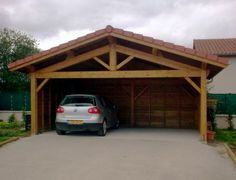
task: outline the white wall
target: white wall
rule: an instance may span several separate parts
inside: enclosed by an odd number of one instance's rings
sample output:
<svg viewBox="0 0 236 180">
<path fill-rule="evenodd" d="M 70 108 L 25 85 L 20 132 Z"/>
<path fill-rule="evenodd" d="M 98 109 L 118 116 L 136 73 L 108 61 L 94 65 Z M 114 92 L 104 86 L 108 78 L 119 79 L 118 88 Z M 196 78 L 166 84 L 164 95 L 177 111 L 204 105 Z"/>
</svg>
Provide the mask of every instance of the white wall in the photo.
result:
<svg viewBox="0 0 236 180">
<path fill-rule="evenodd" d="M 0 111 L 0 120 L 7 121 L 12 114 L 15 114 L 15 116 L 18 121 L 22 121 L 23 120 L 22 117 L 22 111 Z M 25 112 L 28 114 L 31 112 L 29 111 Z"/>
<path fill-rule="evenodd" d="M 227 120 L 228 115 L 223 115 L 225 114 L 221 115 L 217 114 L 216 117 L 217 128 L 222 129 L 227 129 L 229 126 Z M 236 129 L 236 115 L 233 115 L 233 119 L 232 120 L 234 125 L 234 129 Z"/>
<path fill-rule="evenodd" d="M 229 58 L 229 63 L 228 67 L 227 67 L 219 73 L 213 78 L 213 82 L 209 84 L 208 83 L 208 88 L 210 93 L 229 93 L 236 94 L 236 57 L 232 57 L 234 58 Z"/>
</svg>

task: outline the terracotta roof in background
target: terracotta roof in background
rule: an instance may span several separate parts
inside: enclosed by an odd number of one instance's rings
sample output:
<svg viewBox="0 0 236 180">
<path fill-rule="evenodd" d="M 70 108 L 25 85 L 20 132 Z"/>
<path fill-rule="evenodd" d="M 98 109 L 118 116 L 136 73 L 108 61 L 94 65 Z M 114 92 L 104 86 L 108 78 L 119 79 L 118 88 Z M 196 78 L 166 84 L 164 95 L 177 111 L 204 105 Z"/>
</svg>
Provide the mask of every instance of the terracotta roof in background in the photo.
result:
<svg viewBox="0 0 236 180">
<path fill-rule="evenodd" d="M 134 33 L 129 31 L 126 31 L 122 29 L 111 27 L 113 26 L 108 25 L 106 28 L 98 30 L 94 32 L 70 41 L 59 45 L 50 49 L 40 52 L 31 56 L 26 57 L 26 58 L 18 60 L 8 65 L 9 68 L 16 68 L 16 67 L 35 60 L 42 58 L 51 54 L 53 54 L 66 48 L 74 47 L 77 44 L 82 43 L 82 42 L 96 37 L 105 34 L 110 35 L 108 34 L 113 34 L 122 35 L 122 36 L 131 38 L 156 45 L 160 47 L 164 47 L 167 49 L 174 50 L 178 52 L 183 52 L 187 54 L 202 58 L 209 59 L 207 60 L 213 61 L 226 65 L 228 64 L 228 59 L 224 58 L 218 57 L 215 55 L 209 54 L 196 50 L 182 46 L 173 44 L 174 43 L 165 42 L 161 40 L 139 34 Z"/>
<path fill-rule="evenodd" d="M 193 41 L 194 50 L 195 49 L 204 52 L 213 54 L 221 56 L 236 56 L 236 38 L 232 38 L 228 39 L 197 39 Z"/>
</svg>

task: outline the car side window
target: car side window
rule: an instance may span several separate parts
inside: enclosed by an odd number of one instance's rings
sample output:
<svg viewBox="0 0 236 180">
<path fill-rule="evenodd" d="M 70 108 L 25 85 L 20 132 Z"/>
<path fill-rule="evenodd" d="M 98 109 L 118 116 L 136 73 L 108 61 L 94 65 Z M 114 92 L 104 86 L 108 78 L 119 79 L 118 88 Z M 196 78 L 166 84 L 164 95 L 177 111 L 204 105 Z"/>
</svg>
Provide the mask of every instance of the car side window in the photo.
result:
<svg viewBox="0 0 236 180">
<path fill-rule="evenodd" d="M 104 108 L 105 106 L 106 108 L 106 104 L 104 98 L 100 97 L 99 100 L 100 98 L 101 104 Z"/>
</svg>

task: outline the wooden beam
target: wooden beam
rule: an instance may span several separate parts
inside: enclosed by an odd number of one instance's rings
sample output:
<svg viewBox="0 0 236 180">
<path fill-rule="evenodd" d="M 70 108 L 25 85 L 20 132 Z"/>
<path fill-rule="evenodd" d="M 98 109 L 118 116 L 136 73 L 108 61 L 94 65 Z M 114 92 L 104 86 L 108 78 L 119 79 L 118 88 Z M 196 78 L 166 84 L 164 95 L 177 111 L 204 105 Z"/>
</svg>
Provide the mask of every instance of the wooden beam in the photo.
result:
<svg viewBox="0 0 236 180">
<path fill-rule="evenodd" d="M 97 40 L 100 39 L 101 39 L 107 36 L 109 34 L 105 33 L 100 35 L 99 35 L 92 38 L 90 38 L 81 42 L 77 43 L 73 45 L 69 46 L 57 51 L 53 51 L 44 56 L 38 58 L 32 61 L 30 61 L 21 65 L 15 67 L 10 69 L 12 71 L 14 71 L 27 66 L 31 64 L 33 64 L 37 62 L 41 62 L 40 61 L 57 55 L 65 53 L 70 50 L 81 46 Z"/>
<path fill-rule="evenodd" d="M 196 90 L 200 93 L 201 93 L 201 89 L 199 88 L 197 84 L 188 77 L 185 77 L 185 80 Z"/>
<path fill-rule="evenodd" d="M 128 55 L 136 57 L 147 61 L 153 63 L 165 66 L 176 69 L 183 70 L 191 70 L 200 71 L 200 68 L 199 68 L 182 63 L 172 60 L 162 57 L 153 55 L 148 53 L 133 49 L 119 45 L 117 45 L 116 48 L 117 52 L 123 53 Z"/>
<path fill-rule="evenodd" d="M 201 138 L 203 141 L 207 141 L 207 92 L 206 87 L 207 89 L 206 84 L 207 84 L 206 73 L 207 75 L 206 70 L 203 69 L 201 72 L 201 78 L 200 83 L 201 87 L 200 102 L 200 132 Z"/>
<path fill-rule="evenodd" d="M 111 44 L 110 47 L 109 59 L 110 69 L 111 71 L 115 71 L 117 68 L 117 61 L 116 46 L 115 48 L 116 45 L 115 44 Z"/>
<path fill-rule="evenodd" d="M 82 78 L 86 79 L 87 78 L 169 78 L 190 77 L 200 77 L 201 73 L 201 72 L 194 71 L 188 72 L 181 70 L 136 70 L 134 71 L 84 71 L 64 72 L 58 72 L 38 73 L 36 74 L 36 78 L 44 79 L 45 78 L 60 79 L 75 78 L 77 79 Z"/>
<path fill-rule="evenodd" d="M 110 66 L 108 65 L 103 61 L 99 58 L 98 57 L 94 57 L 93 59 L 100 64 L 109 70 L 110 70 Z"/>
<path fill-rule="evenodd" d="M 56 64 L 54 64 L 45 68 L 38 70 L 37 73 L 40 72 L 51 72 L 56 71 L 69 67 L 73 65 L 78 64 L 85 61 L 97 56 L 104 54 L 108 52 L 109 52 L 109 46 L 103 46 L 103 47 L 93 50 L 77 56 L 73 57 L 74 58 L 67 59 Z"/>
<path fill-rule="evenodd" d="M 32 73 L 31 76 L 31 134 L 33 135 L 37 134 L 38 128 L 38 107 L 37 109 L 38 105 L 38 95 L 36 90 L 37 84 L 37 80 L 34 73 Z"/>
<path fill-rule="evenodd" d="M 48 78 L 46 80 L 45 78 L 37 88 L 36 91 L 38 93 L 42 88 L 49 80 Z"/>
<path fill-rule="evenodd" d="M 129 62 L 135 57 L 132 56 L 130 56 L 128 57 L 120 63 L 117 65 L 117 71 L 119 69 Z"/>
<path fill-rule="evenodd" d="M 209 60 L 205 58 L 204 58 L 194 55 L 183 52 L 173 49 L 160 45 L 154 44 L 151 42 L 146 42 L 142 40 L 134 39 L 136 38 L 120 35 L 115 33 L 111 33 L 111 35 L 117 38 L 123 39 L 129 41 L 140 44 L 151 47 L 156 48 L 160 50 L 164 51 L 178 55 L 192 59 L 196 61 L 204 62 L 210 64 L 220 67 L 224 68 L 228 66 L 228 65 L 215 61 Z"/>
</svg>

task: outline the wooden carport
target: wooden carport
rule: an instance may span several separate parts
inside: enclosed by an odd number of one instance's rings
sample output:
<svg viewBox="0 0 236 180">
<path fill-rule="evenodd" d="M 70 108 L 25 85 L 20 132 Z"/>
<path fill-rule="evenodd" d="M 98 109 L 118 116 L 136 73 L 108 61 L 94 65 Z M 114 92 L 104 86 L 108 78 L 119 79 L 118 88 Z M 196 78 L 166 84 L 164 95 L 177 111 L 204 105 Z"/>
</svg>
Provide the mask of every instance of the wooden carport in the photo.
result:
<svg viewBox="0 0 236 180">
<path fill-rule="evenodd" d="M 52 128 L 55 115 L 55 110 L 62 96 L 68 93 L 78 93 L 83 92 L 100 93 L 106 96 L 109 96 L 121 106 L 121 117 L 131 126 L 139 125 L 143 126 L 185 128 L 199 128 L 201 137 L 204 141 L 206 139 L 207 125 L 206 105 L 207 97 L 207 79 L 211 79 L 227 65 L 227 60 L 213 55 L 208 55 L 194 50 L 155 39 L 120 29 L 107 26 L 107 27 L 77 39 L 15 62 L 9 65 L 10 71 L 19 71 L 29 73 L 31 78 L 31 98 L 32 134 L 36 134 L 40 131 Z"/>
</svg>

